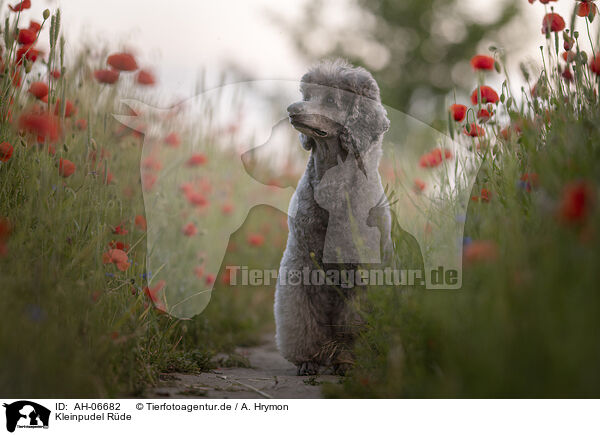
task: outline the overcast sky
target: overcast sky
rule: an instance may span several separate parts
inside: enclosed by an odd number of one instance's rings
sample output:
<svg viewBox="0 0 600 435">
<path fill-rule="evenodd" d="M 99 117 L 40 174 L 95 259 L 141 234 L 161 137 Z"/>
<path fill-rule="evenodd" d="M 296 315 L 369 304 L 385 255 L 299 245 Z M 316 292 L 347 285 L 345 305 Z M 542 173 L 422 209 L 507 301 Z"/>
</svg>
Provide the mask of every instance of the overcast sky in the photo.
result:
<svg viewBox="0 0 600 435">
<path fill-rule="evenodd" d="M 231 60 L 250 71 L 259 79 L 282 79 L 297 80 L 308 66 L 297 54 L 284 29 L 273 25 L 264 11 L 271 11 L 293 20 L 301 10 L 304 0 L 223 0 L 219 1 L 149 0 L 32 0 L 32 8 L 26 16 L 40 17 L 44 8 L 61 8 L 63 15 L 62 24 L 69 48 L 76 51 L 79 41 L 100 41 L 112 50 L 127 48 L 136 52 L 141 64 L 153 67 L 160 81 L 160 89 L 184 97 L 193 95 L 195 81 L 201 68 L 213 73 L 222 69 L 225 61 Z M 543 41 L 540 31 L 544 8 L 538 3 L 531 5 L 523 0 L 525 12 L 528 16 L 527 27 L 531 27 L 518 47 L 512 47 L 512 51 L 525 50 L 523 54 L 539 60 L 539 46 Z M 464 0 L 466 11 L 483 17 L 496 9 L 499 0 Z M 552 4 L 568 21 L 574 1 L 562 0 Z M 347 9 L 343 7 L 350 0 L 329 0 L 339 12 L 335 21 L 343 22 Z M 465 53 L 466 59 L 475 53 Z"/>
</svg>

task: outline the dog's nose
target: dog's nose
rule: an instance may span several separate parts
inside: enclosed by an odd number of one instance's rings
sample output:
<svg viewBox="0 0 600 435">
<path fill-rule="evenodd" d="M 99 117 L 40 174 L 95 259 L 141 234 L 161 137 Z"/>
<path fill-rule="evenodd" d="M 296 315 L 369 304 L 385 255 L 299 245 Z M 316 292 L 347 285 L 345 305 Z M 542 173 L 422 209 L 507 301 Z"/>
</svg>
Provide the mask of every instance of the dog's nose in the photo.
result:
<svg viewBox="0 0 600 435">
<path fill-rule="evenodd" d="M 291 104 L 287 109 L 288 115 L 295 115 L 299 114 L 303 112 L 303 106 L 302 102 L 298 102 Z"/>
</svg>

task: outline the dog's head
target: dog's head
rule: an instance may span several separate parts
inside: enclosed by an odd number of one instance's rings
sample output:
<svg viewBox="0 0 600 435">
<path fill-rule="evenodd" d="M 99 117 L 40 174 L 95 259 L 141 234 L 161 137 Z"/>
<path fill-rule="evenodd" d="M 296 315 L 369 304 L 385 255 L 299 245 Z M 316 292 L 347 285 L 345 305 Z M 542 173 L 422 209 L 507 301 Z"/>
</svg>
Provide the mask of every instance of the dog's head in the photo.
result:
<svg viewBox="0 0 600 435">
<path fill-rule="evenodd" d="M 308 150 L 320 147 L 329 147 L 339 144 L 341 152 L 353 154 L 358 159 L 374 144 L 379 142 L 382 134 L 389 128 L 389 121 L 380 99 L 379 87 L 369 72 L 362 67 L 354 67 L 342 59 L 321 62 L 310 69 L 302 78 L 300 89 L 303 96 L 302 100 L 291 105 L 287 108 L 291 124 L 300 132 L 300 139 L 303 147 Z"/>
</svg>

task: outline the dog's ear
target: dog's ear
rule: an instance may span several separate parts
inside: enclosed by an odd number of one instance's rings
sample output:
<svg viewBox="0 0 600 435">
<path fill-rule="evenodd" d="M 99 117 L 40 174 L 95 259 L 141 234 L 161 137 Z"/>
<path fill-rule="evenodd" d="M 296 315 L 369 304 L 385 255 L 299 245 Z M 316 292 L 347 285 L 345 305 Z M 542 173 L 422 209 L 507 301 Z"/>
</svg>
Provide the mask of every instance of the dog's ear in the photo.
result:
<svg viewBox="0 0 600 435">
<path fill-rule="evenodd" d="M 340 135 L 340 144 L 342 148 L 356 157 L 359 167 L 363 165 L 361 157 L 373 144 L 378 142 L 382 134 L 388 130 L 390 125 L 385 109 L 381 103 L 366 97 L 357 97 L 349 114 Z"/>
<path fill-rule="evenodd" d="M 302 146 L 305 150 L 309 151 L 313 149 L 315 145 L 315 143 L 314 139 L 304 134 L 300 133 L 299 138 L 300 136 L 300 141 Z"/>
</svg>

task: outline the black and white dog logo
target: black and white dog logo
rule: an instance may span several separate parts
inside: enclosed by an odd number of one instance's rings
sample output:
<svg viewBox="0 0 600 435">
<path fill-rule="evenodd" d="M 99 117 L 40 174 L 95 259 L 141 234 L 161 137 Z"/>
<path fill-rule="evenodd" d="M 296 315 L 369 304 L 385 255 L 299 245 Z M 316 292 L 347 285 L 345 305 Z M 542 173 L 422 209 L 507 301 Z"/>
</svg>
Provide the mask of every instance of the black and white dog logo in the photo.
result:
<svg viewBox="0 0 600 435">
<path fill-rule="evenodd" d="M 6 428 L 10 433 L 14 432 L 16 428 L 48 428 L 50 415 L 51 411 L 43 406 L 31 401 L 22 400 L 7 404 L 2 405 L 6 408 Z"/>
</svg>

